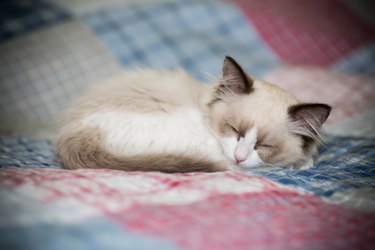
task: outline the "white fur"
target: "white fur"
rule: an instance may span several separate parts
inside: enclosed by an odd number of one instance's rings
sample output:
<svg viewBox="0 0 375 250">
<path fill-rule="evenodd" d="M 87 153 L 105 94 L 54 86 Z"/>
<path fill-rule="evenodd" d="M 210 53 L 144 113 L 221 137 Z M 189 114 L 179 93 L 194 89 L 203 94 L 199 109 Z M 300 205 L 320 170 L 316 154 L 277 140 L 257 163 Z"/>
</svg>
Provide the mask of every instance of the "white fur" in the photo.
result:
<svg viewBox="0 0 375 250">
<path fill-rule="evenodd" d="M 222 147 L 223 152 L 227 159 L 231 159 L 230 160 L 232 164 L 236 164 L 236 162 L 234 156 L 235 149 L 237 145 L 237 141 L 235 137 L 221 137 L 223 138 L 219 138 L 220 143 Z"/>
<path fill-rule="evenodd" d="M 253 148 L 256 142 L 256 129 L 250 129 L 239 142 L 233 137 L 217 139 L 204 124 L 203 119 L 199 110 L 191 108 L 182 108 L 177 110 L 172 114 L 164 113 L 146 114 L 142 114 L 126 111 L 100 111 L 84 117 L 81 121 L 81 126 L 98 126 L 105 133 L 105 147 L 121 155 L 129 156 L 142 154 L 179 153 L 189 152 L 194 153 L 198 153 L 211 156 L 214 160 L 224 160 L 223 154 L 230 160 L 233 165 L 228 167 L 234 169 L 239 167 L 244 168 L 249 168 L 261 165 L 263 162 Z M 235 154 L 240 154 L 244 159 L 240 164 L 236 164 Z"/>
<path fill-rule="evenodd" d="M 166 113 L 144 114 L 135 113 L 127 111 L 109 111 L 105 112 L 101 111 L 85 117 L 81 122 L 83 126 L 90 125 L 95 125 L 100 127 L 106 135 L 106 147 L 120 154 L 129 156 L 131 155 L 146 154 L 195 152 L 205 154 L 221 159 L 221 150 L 215 136 L 210 133 L 203 123 L 201 114 L 198 109 L 189 108 L 182 108 L 177 110 L 172 114 Z"/>
<path fill-rule="evenodd" d="M 221 138 L 220 141 L 224 153 L 227 158 L 231 160 L 232 163 L 237 165 L 243 168 L 248 168 L 257 167 L 265 163 L 260 159 L 260 158 L 256 150 L 253 149 L 257 141 L 257 128 L 250 128 L 246 133 L 244 138 L 240 138 L 239 142 L 235 137 L 231 137 Z M 242 160 L 238 165 L 236 158 Z"/>
<path fill-rule="evenodd" d="M 239 164 L 241 167 L 246 168 L 258 167 L 264 163 L 259 156 L 257 152 L 254 148 L 255 145 L 257 141 L 257 130 L 254 126 L 246 132 L 245 137 L 241 140 L 240 140 L 238 145 L 236 149 L 236 153 L 234 154 L 239 154 L 241 159 L 243 159 Z"/>
<path fill-rule="evenodd" d="M 255 128 L 250 128 L 246 133 L 244 138 L 240 138 L 240 140 L 238 142 L 234 155 L 235 155 L 235 159 L 240 161 L 242 162 L 246 160 L 251 154 L 254 149 L 254 145 L 256 144 L 257 136 L 257 129 Z"/>
<path fill-rule="evenodd" d="M 253 168 L 262 166 L 266 165 L 259 156 L 256 150 L 253 150 L 248 156 L 246 160 L 240 163 L 240 166 L 244 168 Z"/>
</svg>

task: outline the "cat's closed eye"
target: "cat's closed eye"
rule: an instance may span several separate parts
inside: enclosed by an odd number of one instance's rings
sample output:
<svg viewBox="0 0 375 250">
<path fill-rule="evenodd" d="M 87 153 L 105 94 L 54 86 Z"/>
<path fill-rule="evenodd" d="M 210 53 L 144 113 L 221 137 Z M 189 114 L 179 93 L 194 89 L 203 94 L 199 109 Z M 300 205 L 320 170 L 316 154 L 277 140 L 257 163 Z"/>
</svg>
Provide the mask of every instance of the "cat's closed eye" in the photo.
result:
<svg viewBox="0 0 375 250">
<path fill-rule="evenodd" d="M 254 149 L 263 148 L 272 148 L 275 146 L 273 145 L 262 142 L 257 142 L 254 147 Z"/>
<path fill-rule="evenodd" d="M 239 129 L 234 128 L 236 127 L 228 123 L 226 123 L 225 126 L 227 129 L 225 130 L 229 131 L 229 133 L 236 136 L 238 142 L 240 140 L 241 136 L 239 131 L 237 130 Z"/>
</svg>

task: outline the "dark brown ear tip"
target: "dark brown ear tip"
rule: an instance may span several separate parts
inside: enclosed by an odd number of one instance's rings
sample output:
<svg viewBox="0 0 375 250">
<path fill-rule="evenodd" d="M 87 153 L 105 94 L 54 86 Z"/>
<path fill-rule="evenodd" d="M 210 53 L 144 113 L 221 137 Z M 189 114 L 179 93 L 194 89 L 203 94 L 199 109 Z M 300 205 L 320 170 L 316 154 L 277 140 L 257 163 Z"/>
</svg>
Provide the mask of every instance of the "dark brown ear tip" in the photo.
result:
<svg viewBox="0 0 375 250">
<path fill-rule="evenodd" d="M 252 85 L 253 87 L 253 79 L 249 78 L 246 73 L 238 63 L 230 56 L 226 56 L 224 60 L 222 71 L 224 82 L 219 87 L 219 92 L 223 93 L 229 90 L 231 94 L 248 94 L 253 91 Z"/>
<path fill-rule="evenodd" d="M 330 113 L 332 109 L 332 107 L 326 104 L 320 103 L 302 103 L 304 104 L 299 104 L 293 105 L 288 108 L 288 114 L 292 117 L 290 118 L 295 119 L 301 116 L 302 113 L 303 115 L 304 110 L 309 109 L 315 110 L 319 113 L 321 117 L 323 122 L 328 118 Z"/>
<path fill-rule="evenodd" d="M 327 118 L 330 113 L 332 109 L 332 107 L 330 106 L 331 105 L 320 103 L 315 104 L 326 110 L 327 114 Z"/>
<path fill-rule="evenodd" d="M 224 64 L 229 62 L 230 63 L 236 66 L 237 67 L 241 67 L 239 64 L 233 57 L 226 55 L 224 60 Z"/>
<path fill-rule="evenodd" d="M 306 108 L 321 108 L 327 110 L 329 112 L 331 111 L 332 107 L 329 105 L 321 103 L 305 103 L 301 104 L 296 104 L 289 107 L 289 111 L 291 112 L 300 110 Z"/>
<path fill-rule="evenodd" d="M 223 67 L 231 66 L 235 66 L 237 68 L 244 74 L 244 72 L 242 68 L 239 64 L 233 57 L 226 55 L 224 61 L 224 65 Z"/>
<path fill-rule="evenodd" d="M 224 61 L 229 61 L 235 63 L 236 62 L 233 57 L 226 55 Z"/>
<path fill-rule="evenodd" d="M 330 105 L 324 104 L 323 104 L 325 107 L 327 111 L 326 120 L 330 114 L 332 110 L 332 107 Z"/>
<path fill-rule="evenodd" d="M 322 103 L 317 103 L 315 104 L 330 110 L 332 107 L 330 105 Z"/>
<path fill-rule="evenodd" d="M 332 106 L 325 104 L 324 104 L 326 107 L 329 113 L 330 112 L 332 111 Z"/>
</svg>

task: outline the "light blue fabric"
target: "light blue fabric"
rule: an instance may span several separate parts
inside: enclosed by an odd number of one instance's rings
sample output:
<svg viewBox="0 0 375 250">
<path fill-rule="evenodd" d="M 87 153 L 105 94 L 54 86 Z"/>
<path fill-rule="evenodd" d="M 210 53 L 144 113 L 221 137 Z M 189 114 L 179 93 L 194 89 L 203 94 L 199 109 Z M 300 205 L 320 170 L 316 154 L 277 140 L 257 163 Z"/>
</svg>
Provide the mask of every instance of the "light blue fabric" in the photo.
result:
<svg viewBox="0 0 375 250">
<path fill-rule="evenodd" d="M 184 69 L 200 80 L 207 80 L 206 72 L 218 77 L 221 73 L 222 62 L 225 55 L 230 55 L 236 58 L 241 64 L 246 66 L 248 71 L 259 77 L 267 72 L 280 66 L 277 58 L 264 44 L 242 14 L 235 7 L 228 3 L 207 1 L 199 2 L 181 2 L 167 3 L 144 7 L 136 6 L 130 7 L 121 5 L 84 15 L 82 19 L 105 43 L 114 56 L 126 67 L 149 67 L 161 69 L 174 69 L 179 67 Z"/>
<path fill-rule="evenodd" d="M 85 221 L 81 221 L 77 224 L 45 223 L 32 224 L 28 226 L 12 226 L 4 228 L 0 227 L 0 249 L 25 250 L 65 250 L 69 249 L 80 250 L 151 250 L 168 250 L 179 249 L 170 242 L 144 235 L 129 232 L 125 230 L 118 225 L 105 218 L 92 218 Z"/>
<path fill-rule="evenodd" d="M 345 72 L 352 72 L 365 74 L 375 76 L 375 43 L 373 42 L 362 47 L 357 49 L 353 52 L 338 62 L 333 65 L 334 69 Z"/>
</svg>

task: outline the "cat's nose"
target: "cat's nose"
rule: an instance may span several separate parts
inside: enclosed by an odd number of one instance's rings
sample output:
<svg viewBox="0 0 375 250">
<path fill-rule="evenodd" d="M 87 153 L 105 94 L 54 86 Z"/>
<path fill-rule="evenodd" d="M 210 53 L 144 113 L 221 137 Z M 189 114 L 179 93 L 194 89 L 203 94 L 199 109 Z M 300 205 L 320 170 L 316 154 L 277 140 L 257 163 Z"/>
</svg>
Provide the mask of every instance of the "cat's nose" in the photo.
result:
<svg viewBox="0 0 375 250">
<path fill-rule="evenodd" d="M 235 155 L 236 164 L 238 164 L 246 160 L 246 157 L 244 157 L 240 155 Z"/>
</svg>

